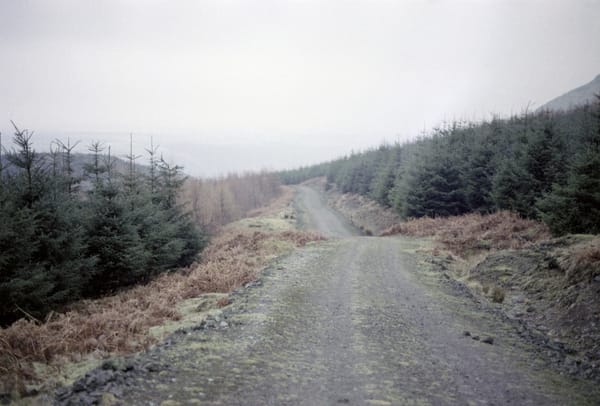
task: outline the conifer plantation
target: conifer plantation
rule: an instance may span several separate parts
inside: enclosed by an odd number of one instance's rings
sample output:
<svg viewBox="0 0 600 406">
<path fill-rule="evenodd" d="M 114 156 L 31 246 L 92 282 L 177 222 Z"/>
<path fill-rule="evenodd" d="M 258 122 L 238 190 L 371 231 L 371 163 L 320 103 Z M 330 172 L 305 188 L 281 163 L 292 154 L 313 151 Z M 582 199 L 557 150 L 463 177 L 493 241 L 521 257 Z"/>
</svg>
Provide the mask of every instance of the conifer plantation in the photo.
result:
<svg viewBox="0 0 600 406">
<path fill-rule="evenodd" d="M 5 325 L 21 317 L 42 319 L 51 311 L 78 299 L 103 295 L 133 284 L 146 282 L 156 275 L 173 268 L 189 265 L 206 243 L 206 237 L 179 203 L 177 197 L 185 179 L 181 167 L 170 164 L 158 157 L 155 147 L 148 149 L 150 165 L 141 170 L 136 167 L 137 156 L 130 152 L 124 169 L 117 169 L 118 160 L 99 141 L 89 146 L 90 158 L 81 172 L 74 169 L 74 145 L 57 141 L 50 153 L 38 153 L 33 147 L 32 132 L 15 127 L 12 148 L 4 145 L 0 157 L 0 298 L 0 324 Z"/>
<path fill-rule="evenodd" d="M 500 210 L 510 210 L 526 218 L 544 221 L 556 235 L 571 233 L 600 233 L 600 95 L 595 102 L 566 111 L 542 111 L 479 123 L 455 122 L 433 130 L 430 134 L 404 144 L 387 145 L 322 164 L 280 173 L 284 182 L 293 184 L 318 176 L 326 176 L 329 185 L 334 184 L 344 193 L 355 193 L 372 198 L 384 206 L 392 207 L 404 218 L 451 216 L 474 212 L 488 213 Z"/>
</svg>

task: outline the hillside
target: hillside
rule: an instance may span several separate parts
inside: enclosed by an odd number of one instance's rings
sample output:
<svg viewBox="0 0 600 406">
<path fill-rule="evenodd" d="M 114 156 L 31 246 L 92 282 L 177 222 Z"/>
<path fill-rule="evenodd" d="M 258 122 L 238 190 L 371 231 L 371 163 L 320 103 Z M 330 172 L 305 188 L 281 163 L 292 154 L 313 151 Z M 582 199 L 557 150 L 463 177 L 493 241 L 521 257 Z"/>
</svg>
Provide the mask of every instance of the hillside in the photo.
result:
<svg viewBox="0 0 600 406">
<path fill-rule="evenodd" d="M 391 208 L 403 219 L 426 217 L 444 217 L 469 213 L 489 213 L 501 210 L 515 212 L 526 218 L 544 221 L 555 236 L 570 233 L 600 233 L 600 111 L 600 104 L 596 100 L 591 107 L 583 106 L 567 111 L 541 111 L 533 114 L 527 113 L 507 118 L 497 118 L 483 123 L 453 122 L 432 130 L 428 135 L 403 144 L 384 145 L 322 164 L 279 173 L 284 183 L 293 184 L 317 177 L 326 176 L 328 187 L 336 187 L 340 192 L 357 194 L 373 199 L 383 206 Z"/>
<path fill-rule="evenodd" d="M 595 94 L 600 94 L 600 75 L 598 75 L 590 82 L 567 92 L 551 100 L 540 107 L 537 111 L 552 110 L 556 111 L 561 110 L 565 111 L 578 106 L 593 102 Z"/>
</svg>

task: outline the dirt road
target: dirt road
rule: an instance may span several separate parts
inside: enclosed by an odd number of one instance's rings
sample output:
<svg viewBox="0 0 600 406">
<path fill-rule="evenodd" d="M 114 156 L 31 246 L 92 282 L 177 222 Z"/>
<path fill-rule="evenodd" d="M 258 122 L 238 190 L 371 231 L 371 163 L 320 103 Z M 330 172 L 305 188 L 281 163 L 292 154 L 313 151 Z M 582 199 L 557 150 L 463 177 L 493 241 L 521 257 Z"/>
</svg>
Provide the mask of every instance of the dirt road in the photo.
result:
<svg viewBox="0 0 600 406">
<path fill-rule="evenodd" d="M 258 283 L 233 295 L 233 304 L 198 328 L 176 334 L 167 343 L 120 365 L 105 365 L 106 377 L 90 383 L 74 394 L 61 396 L 64 401 L 86 401 L 107 391 L 116 394 L 124 404 L 289 405 L 507 405 L 553 405 L 600 404 L 600 391 L 591 384 L 562 376 L 550 369 L 539 351 L 522 340 L 513 326 L 484 310 L 457 287 L 425 263 L 417 252 L 420 243 L 411 239 L 362 237 L 338 215 L 325 207 L 319 195 L 311 189 L 300 187 L 296 205 L 304 212 L 302 223 L 332 237 L 329 241 L 302 249 L 274 264 Z"/>
</svg>

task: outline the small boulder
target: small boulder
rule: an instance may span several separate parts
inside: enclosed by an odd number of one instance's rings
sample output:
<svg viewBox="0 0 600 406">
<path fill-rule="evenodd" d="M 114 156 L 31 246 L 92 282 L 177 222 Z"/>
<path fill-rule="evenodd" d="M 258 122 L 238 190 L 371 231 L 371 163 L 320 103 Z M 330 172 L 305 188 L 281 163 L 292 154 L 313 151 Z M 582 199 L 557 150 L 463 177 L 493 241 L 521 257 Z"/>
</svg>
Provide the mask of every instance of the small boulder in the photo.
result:
<svg viewBox="0 0 600 406">
<path fill-rule="evenodd" d="M 484 343 L 492 345 L 494 344 L 494 339 L 495 338 L 488 336 L 482 339 L 483 344 Z"/>
<path fill-rule="evenodd" d="M 161 370 L 161 366 L 157 363 L 153 362 L 151 362 L 145 365 L 145 369 L 149 372 L 158 372 Z"/>
</svg>

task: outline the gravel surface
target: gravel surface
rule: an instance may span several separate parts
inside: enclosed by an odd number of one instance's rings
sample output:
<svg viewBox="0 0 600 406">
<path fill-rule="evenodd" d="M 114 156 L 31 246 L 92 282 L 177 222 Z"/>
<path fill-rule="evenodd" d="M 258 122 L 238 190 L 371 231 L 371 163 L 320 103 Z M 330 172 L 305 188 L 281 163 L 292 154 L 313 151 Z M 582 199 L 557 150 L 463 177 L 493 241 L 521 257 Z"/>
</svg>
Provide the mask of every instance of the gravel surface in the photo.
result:
<svg viewBox="0 0 600 406">
<path fill-rule="evenodd" d="M 429 264 L 418 251 L 423 242 L 405 238 L 362 237 L 338 215 L 326 207 L 318 194 L 311 189 L 300 188 L 296 206 L 304 211 L 303 224 L 335 238 L 302 249 L 272 265 L 260 279 L 232 295 L 233 304 L 197 327 L 176 333 L 168 341 L 137 357 L 109 362 L 73 385 L 57 392 L 57 404 L 84 404 L 99 401 L 109 404 L 183 405 L 188 404 L 225 405 L 328 405 L 345 404 L 368 405 L 596 405 L 600 403 L 600 390 L 592 383 L 561 375 L 553 369 L 538 348 L 522 339 L 512 324 L 484 308 Z"/>
</svg>

